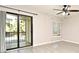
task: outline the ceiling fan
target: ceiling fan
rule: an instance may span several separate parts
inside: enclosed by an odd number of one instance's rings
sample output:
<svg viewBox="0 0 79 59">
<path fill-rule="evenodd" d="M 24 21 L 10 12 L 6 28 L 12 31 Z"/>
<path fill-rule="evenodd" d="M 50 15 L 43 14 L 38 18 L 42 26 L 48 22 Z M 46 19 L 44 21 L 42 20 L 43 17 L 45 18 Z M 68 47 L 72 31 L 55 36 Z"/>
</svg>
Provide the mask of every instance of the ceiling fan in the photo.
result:
<svg viewBox="0 0 79 59">
<path fill-rule="evenodd" d="M 68 5 L 63 5 L 63 6 L 62 10 L 58 9 L 53 9 L 59 11 L 60 11 L 60 12 L 56 14 L 56 15 L 64 13 L 66 15 L 70 15 L 70 12 L 79 12 L 79 10 L 70 10 L 68 9 L 72 6 Z"/>
</svg>

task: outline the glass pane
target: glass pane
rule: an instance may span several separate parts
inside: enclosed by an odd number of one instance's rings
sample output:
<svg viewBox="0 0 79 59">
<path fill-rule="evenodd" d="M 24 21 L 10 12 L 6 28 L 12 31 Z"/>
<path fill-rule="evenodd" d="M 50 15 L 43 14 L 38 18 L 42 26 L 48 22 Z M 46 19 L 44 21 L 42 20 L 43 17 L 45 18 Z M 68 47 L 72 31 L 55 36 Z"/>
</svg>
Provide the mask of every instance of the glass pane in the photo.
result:
<svg viewBox="0 0 79 59">
<path fill-rule="evenodd" d="M 19 39 L 20 47 L 25 46 L 26 46 L 26 42 L 25 37 L 26 36 L 25 25 L 26 17 L 24 16 L 20 16 L 19 25 Z"/>
<path fill-rule="evenodd" d="M 6 31 L 5 35 L 6 37 L 5 36 L 6 45 L 6 49 L 14 48 L 17 47 L 17 16 L 12 14 L 6 14 Z"/>
<path fill-rule="evenodd" d="M 20 23 L 19 27 L 20 25 L 19 31 L 20 29 L 19 37 L 20 35 L 19 43 L 20 41 L 20 47 L 24 46 L 31 45 L 31 36 L 29 32 L 30 32 L 31 28 L 30 29 L 31 25 L 31 24 L 29 20 L 30 20 L 30 18 L 26 16 L 20 16 L 20 21 L 19 25 Z M 30 36 L 29 37 L 29 35 L 30 35 Z"/>
<path fill-rule="evenodd" d="M 32 31 L 31 26 L 31 17 L 27 17 L 26 26 L 26 33 L 27 35 L 26 36 L 27 42 L 30 46 L 32 42 L 31 41 L 31 29 Z"/>
</svg>

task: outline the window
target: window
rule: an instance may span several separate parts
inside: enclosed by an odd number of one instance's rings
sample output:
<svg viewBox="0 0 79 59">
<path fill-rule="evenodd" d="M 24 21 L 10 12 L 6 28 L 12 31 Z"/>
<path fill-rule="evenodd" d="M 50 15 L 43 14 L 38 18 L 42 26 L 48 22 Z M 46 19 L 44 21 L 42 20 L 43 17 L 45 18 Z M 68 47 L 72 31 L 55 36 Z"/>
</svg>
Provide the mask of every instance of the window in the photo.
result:
<svg viewBox="0 0 79 59">
<path fill-rule="evenodd" d="M 10 49 L 22 47 L 27 46 L 31 46 L 33 42 L 32 41 L 32 17 L 30 16 L 22 15 L 11 13 L 6 13 L 6 30 L 5 34 L 6 38 L 5 36 L 6 45 L 6 49 Z"/>
<path fill-rule="evenodd" d="M 53 35 L 56 36 L 60 36 L 60 23 L 54 22 L 53 23 Z"/>
</svg>

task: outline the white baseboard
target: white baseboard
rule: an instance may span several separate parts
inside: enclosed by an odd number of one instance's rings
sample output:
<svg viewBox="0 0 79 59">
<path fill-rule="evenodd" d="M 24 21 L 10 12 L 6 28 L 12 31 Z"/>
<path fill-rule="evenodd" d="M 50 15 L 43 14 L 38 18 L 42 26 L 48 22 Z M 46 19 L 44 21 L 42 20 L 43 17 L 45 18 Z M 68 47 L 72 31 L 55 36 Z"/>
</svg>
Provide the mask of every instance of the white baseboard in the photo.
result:
<svg viewBox="0 0 79 59">
<path fill-rule="evenodd" d="M 43 45 L 53 43 L 61 41 L 62 40 L 55 40 L 57 41 L 52 41 L 46 42 L 35 44 L 34 43 L 33 47 Z"/>
<path fill-rule="evenodd" d="M 69 41 L 71 40 L 63 40 L 61 41 L 70 42 L 75 44 L 79 44 L 79 42 Z"/>
<path fill-rule="evenodd" d="M 78 42 L 76 42 L 68 40 L 55 40 L 57 41 L 52 41 L 46 42 L 35 44 L 34 43 L 33 47 L 43 45 L 53 43 L 62 41 L 69 42 L 76 44 L 79 44 Z"/>
</svg>

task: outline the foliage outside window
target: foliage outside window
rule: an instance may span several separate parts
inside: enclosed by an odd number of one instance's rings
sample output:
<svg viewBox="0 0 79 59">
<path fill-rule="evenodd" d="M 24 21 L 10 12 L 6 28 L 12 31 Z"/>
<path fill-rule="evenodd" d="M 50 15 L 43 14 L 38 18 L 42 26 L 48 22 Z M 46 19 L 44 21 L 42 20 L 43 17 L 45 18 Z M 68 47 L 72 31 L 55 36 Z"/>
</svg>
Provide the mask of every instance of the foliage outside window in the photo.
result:
<svg viewBox="0 0 79 59">
<path fill-rule="evenodd" d="M 14 20 L 7 18 L 6 25 L 6 32 L 17 32 L 17 20 L 15 18 Z M 23 16 L 20 21 L 20 32 L 25 32 L 25 25 L 24 27 L 25 23 L 25 20 Z"/>
</svg>

